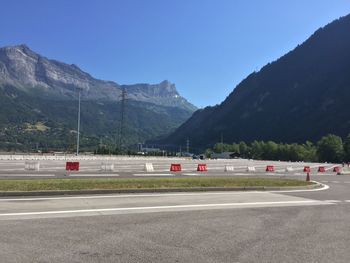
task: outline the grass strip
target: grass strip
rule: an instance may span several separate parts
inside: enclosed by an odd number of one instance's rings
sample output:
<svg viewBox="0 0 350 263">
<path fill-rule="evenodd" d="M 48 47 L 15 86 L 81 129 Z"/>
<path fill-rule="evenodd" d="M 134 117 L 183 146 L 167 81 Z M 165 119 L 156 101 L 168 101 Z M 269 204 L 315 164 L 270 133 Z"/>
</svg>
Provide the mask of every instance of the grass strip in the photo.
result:
<svg viewBox="0 0 350 263">
<path fill-rule="evenodd" d="M 313 183 L 297 180 L 274 178 L 145 178 L 119 179 L 113 178 L 109 179 L 99 178 L 97 179 L 51 179 L 17 180 L 0 180 L 0 191 L 39 191 L 62 190 L 94 190 L 111 189 L 115 190 L 124 189 L 156 189 L 179 188 L 219 187 L 221 188 L 244 187 L 291 187 L 306 186 Z"/>
</svg>

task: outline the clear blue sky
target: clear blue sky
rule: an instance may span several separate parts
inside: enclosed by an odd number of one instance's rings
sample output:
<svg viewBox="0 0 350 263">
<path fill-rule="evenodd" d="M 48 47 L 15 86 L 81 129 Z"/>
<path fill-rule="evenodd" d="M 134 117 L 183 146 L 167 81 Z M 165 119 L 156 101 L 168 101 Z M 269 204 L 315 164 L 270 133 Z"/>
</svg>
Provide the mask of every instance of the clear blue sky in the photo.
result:
<svg viewBox="0 0 350 263">
<path fill-rule="evenodd" d="M 0 46 L 12 45 L 24 43 L 41 54 L 68 63 L 74 63 L 97 78 L 115 81 L 120 84 L 145 83 L 157 83 L 165 79 L 175 83 L 180 93 L 197 106 L 202 107 L 219 103 L 230 93 L 237 84 L 251 72 L 276 59 L 302 42 L 317 29 L 335 19 L 350 13 L 350 0 L 122 0 L 59 0 L 55 1 L 45 0 L 0 0 L 1 7 L 0 24 Z"/>
</svg>

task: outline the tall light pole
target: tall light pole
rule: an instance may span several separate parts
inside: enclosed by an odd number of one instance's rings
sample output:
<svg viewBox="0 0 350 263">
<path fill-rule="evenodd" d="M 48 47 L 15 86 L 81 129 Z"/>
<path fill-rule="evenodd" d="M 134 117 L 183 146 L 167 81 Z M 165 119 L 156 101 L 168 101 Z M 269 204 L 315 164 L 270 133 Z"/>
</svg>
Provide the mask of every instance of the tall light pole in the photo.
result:
<svg viewBox="0 0 350 263">
<path fill-rule="evenodd" d="M 118 144 L 120 152 L 123 153 L 124 131 L 125 113 L 125 106 L 127 94 L 125 87 L 122 88 L 121 98 L 121 102 L 120 119 L 119 136 L 119 142 Z"/>
<path fill-rule="evenodd" d="M 223 153 L 224 144 L 223 143 L 223 133 L 221 133 L 221 153 Z"/>
<path fill-rule="evenodd" d="M 79 155 L 79 151 L 80 137 L 80 112 L 81 104 L 80 106 L 81 102 L 81 91 L 79 88 L 78 103 L 78 115 L 77 132 L 77 144 L 76 153 L 77 157 Z"/>
</svg>

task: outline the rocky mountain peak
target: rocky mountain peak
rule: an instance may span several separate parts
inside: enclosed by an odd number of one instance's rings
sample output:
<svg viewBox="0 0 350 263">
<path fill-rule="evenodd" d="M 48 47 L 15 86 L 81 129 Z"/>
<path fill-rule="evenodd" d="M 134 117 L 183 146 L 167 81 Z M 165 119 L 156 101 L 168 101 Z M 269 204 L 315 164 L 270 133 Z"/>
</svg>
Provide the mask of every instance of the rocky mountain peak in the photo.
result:
<svg viewBox="0 0 350 263">
<path fill-rule="evenodd" d="M 28 57 L 33 59 L 36 60 L 40 57 L 37 53 L 33 52 L 27 45 L 23 44 L 19 45 L 11 46 L 5 46 L 7 47 L 0 48 L 0 53 L 2 53 L 4 55 L 8 56 L 9 59 L 17 59 L 25 57 Z"/>
<path fill-rule="evenodd" d="M 158 105 L 184 108 L 191 111 L 195 110 L 196 108 L 179 95 L 174 84 L 166 80 L 158 84 L 143 84 L 125 85 L 121 86 L 114 82 L 110 81 L 105 81 L 94 78 L 89 74 L 80 69 L 77 65 L 73 64 L 70 65 L 59 61 L 46 58 L 33 51 L 25 44 L 11 46 L 0 48 L 0 83 L 13 85 L 27 92 L 31 92 L 35 89 L 39 89 L 43 95 L 50 95 L 60 99 L 71 98 L 76 98 L 78 89 L 82 91 L 82 95 L 83 99 L 92 100 L 120 100 L 121 88 L 126 88 L 129 99 L 133 100 L 153 103 Z"/>
</svg>

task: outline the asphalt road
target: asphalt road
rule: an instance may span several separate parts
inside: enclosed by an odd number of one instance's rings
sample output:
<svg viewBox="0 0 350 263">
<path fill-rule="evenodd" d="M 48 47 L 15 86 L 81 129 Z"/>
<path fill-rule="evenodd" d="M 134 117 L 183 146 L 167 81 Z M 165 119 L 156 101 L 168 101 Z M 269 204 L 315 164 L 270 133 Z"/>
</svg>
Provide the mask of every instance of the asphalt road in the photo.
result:
<svg viewBox="0 0 350 263">
<path fill-rule="evenodd" d="M 14 198 L 0 199 L 0 262 L 232 262 L 349 262 L 350 256 L 350 175 L 314 175 L 313 179 L 329 185 L 329 189 L 319 191 L 247 192 L 146 194 L 126 195 Z"/>
</svg>

